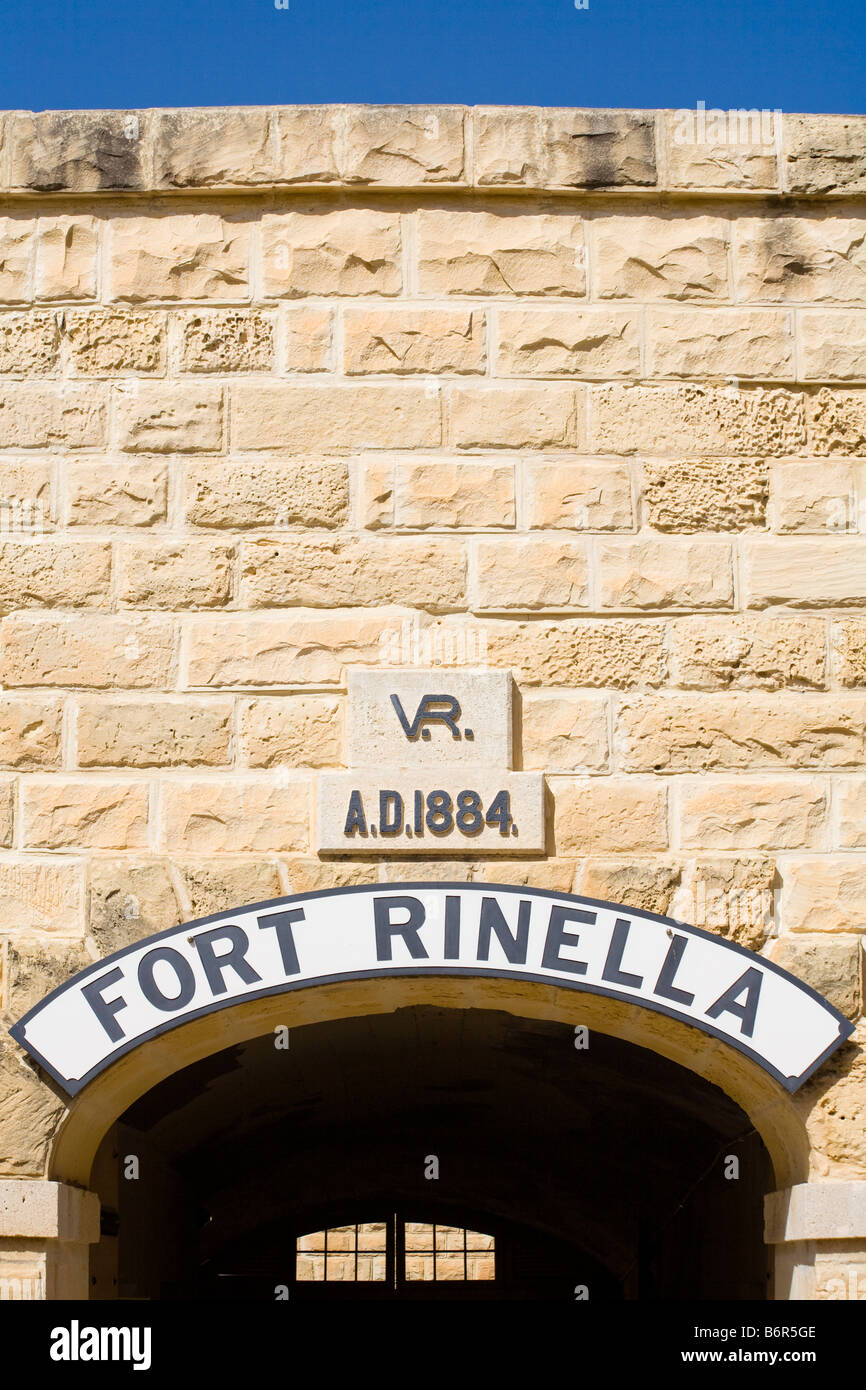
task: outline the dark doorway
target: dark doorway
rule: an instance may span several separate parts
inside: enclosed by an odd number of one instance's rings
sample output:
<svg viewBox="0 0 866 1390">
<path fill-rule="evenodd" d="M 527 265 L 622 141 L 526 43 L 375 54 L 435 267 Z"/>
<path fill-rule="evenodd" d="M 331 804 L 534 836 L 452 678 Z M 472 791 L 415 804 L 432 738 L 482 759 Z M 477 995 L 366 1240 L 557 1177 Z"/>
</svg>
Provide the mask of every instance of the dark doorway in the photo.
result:
<svg viewBox="0 0 866 1390">
<path fill-rule="evenodd" d="M 396 1012 L 295 1028 L 280 1041 L 274 1034 L 227 1049 L 175 1074 L 135 1103 L 104 1140 L 93 1176 L 104 1205 L 104 1238 L 93 1257 L 94 1298 L 303 1298 L 699 1299 L 766 1297 L 768 1260 L 762 1237 L 762 1199 L 773 1184 L 768 1155 L 747 1116 L 722 1091 L 653 1052 L 593 1031 L 584 1049 L 568 1026 L 492 1011 L 409 1006 Z M 433 1228 L 447 1277 L 418 1277 L 437 1264 Z M 351 1270 L 374 1268 L 377 1277 L 350 1278 Z"/>
</svg>

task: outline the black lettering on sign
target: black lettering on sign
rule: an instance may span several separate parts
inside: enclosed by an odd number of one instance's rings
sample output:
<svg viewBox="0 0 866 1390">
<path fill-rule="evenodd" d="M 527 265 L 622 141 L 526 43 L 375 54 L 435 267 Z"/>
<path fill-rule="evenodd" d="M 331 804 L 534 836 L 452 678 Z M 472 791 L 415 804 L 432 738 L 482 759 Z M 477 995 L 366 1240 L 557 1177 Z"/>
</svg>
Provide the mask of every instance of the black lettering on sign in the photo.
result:
<svg viewBox="0 0 866 1390">
<path fill-rule="evenodd" d="M 643 977 L 621 970 L 622 958 L 627 942 L 631 924 L 628 919 L 617 918 L 615 924 L 610 945 L 601 978 L 606 982 L 639 989 L 643 983 Z"/>
<path fill-rule="evenodd" d="M 746 970 L 744 974 L 709 1007 L 707 1017 L 715 1019 L 725 1012 L 732 1014 L 741 1019 L 740 1031 L 742 1035 L 751 1037 L 753 1033 L 762 982 L 763 977 L 760 971 L 752 967 Z M 746 1000 L 741 1004 L 735 1002 L 745 992 Z"/>
<path fill-rule="evenodd" d="M 542 967 L 583 975 L 587 973 L 588 963 L 564 958 L 559 954 L 562 946 L 575 947 L 579 945 L 579 935 L 565 931 L 565 921 L 575 921 L 591 925 L 596 921 L 596 913 L 557 904 L 552 906 L 542 959 Z"/>
<path fill-rule="evenodd" d="M 457 722 L 461 713 L 461 707 L 456 698 L 450 695 L 424 695 L 419 703 L 414 720 L 410 725 L 399 697 L 395 694 L 391 694 L 390 699 L 406 736 L 411 741 L 417 741 L 419 736 L 426 741 L 430 741 L 431 735 L 426 725 L 440 723 L 448 727 L 453 738 L 459 740 L 461 735 Z"/>
<path fill-rule="evenodd" d="M 392 790 L 381 790 L 379 796 L 379 833 L 384 836 L 393 836 L 401 833 L 403 826 L 403 798 L 399 792 Z"/>
<path fill-rule="evenodd" d="M 109 1037 L 113 1041 L 119 1041 L 126 1036 L 123 1030 L 114 1017 L 116 1013 L 127 1007 L 125 999 L 119 995 L 110 1000 L 103 999 L 103 992 L 112 984 L 123 978 L 123 971 L 118 966 L 82 988 L 82 993 Z"/>
<path fill-rule="evenodd" d="M 420 940 L 418 933 L 425 920 L 426 914 L 423 904 L 416 898 L 408 896 L 378 897 L 374 901 L 374 918 L 377 961 L 392 961 L 392 938 L 396 935 L 402 936 L 412 959 L 426 959 L 429 955 Z M 406 910 L 409 915 L 405 922 L 396 923 L 391 920 L 391 913 L 395 910 Z"/>
<path fill-rule="evenodd" d="M 486 896 L 482 898 L 477 955 L 478 960 L 489 960 L 491 929 L 495 934 L 508 961 L 514 964 L 522 964 L 526 962 L 531 905 L 529 901 L 521 900 L 518 909 L 518 922 L 516 930 L 513 934 L 496 899 Z"/>
<path fill-rule="evenodd" d="M 138 974 L 139 984 L 146 999 L 155 1007 L 165 1012 L 173 1012 L 185 1007 L 191 1000 L 195 992 L 195 977 L 191 966 L 182 954 L 168 947 L 162 947 L 150 951 L 139 961 Z M 172 997 L 164 994 L 156 983 L 154 975 L 155 967 L 159 962 L 164 962 L 170 966 L 177 978 L 178 994 Z"/>
<path fill-rule="evenodd" d="M 287 977 L 301 972 L 293 932 L 293 923 L 304 920 L 305 914 L 303 909 L 294 909 L 257 918 L 258 925 L 261 930 L 272 929 L 276 931 L 283 968 Z"/>
<path fill-rule="evenodd" d="M 364 836 L 368 834 L 366 819 L 360 790 L 353 790 L 350 795 L 344 834 L 352 835 L 357 832 Z"/>
<path fill-rule="evenodd" d="M 260 982 L 261 977 L 244 957 L 249 945 L 249 940 L 243 929 L 235 925 L 228 925 L 201 933 L 194 938 L 194 943 L 200 957 L 211 992 L 214 996 L 226 993 L 228 987 L 224 978 L 224 972 L 229 969 L 233 970 L 244 984 Z M 229 942 L 229 950 L 217 955 L 213 947 L 217 941 Z"/>
<path fill-rule="evenodd" d="M 444 948 L 443 955 L 446 960 L 459 960 L 460 946 L 460 928 L 461 900 L 458 896 L 447 895 L 445 899 L 444 942 Z"/>
<path fill-rule="evenodd" d="M 687 1006 L 694 1002 L 694 995 L 675 986 L 673 982 L 688 941 L 688 937 L 673 935 L 655 987 L 653 992 L 659 996 Z"/>
</svg>

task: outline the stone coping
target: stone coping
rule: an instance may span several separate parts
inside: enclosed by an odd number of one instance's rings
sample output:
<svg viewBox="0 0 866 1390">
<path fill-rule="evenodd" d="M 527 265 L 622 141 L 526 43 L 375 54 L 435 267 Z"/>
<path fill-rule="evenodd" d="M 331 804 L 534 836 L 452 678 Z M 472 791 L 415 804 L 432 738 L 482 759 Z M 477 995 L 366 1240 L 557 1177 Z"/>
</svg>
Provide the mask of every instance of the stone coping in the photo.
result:
<svg viewBox="0 0 866 1390">
<path fill-rule="evenodd" d="M 340 105 L 45 112 L 10 111 L 0 114 L 0 191 L 14 195 L 193 192 L 197 190 L 340 189 L 594 192 L 848 198 L 866 194 L 866 116 L 703 109 L 690 110 L 633 110 L 501 106 L 497 107 Z"/>
</svg>

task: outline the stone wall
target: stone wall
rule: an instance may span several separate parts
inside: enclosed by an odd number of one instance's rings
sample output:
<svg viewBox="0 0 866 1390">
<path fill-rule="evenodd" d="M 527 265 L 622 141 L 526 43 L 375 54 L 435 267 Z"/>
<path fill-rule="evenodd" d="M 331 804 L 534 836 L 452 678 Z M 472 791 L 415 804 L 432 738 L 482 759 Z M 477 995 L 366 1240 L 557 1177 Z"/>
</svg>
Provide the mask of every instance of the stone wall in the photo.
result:
<svg viewBox="0 0 866 1390">
<path fill-rule="evenodd" d="M 770 143 L 730 144 L 670 113 L 509 109 L 315 107 L 248 110 L 11 114 L 0 117 L 0 907 L 3 1024 L 7 1025 L 64 977 L 132 940 L 224 907 L 336 884 L 424 877 L 526 882 L 672 913 L 765 952 L 859 1018 L 866 883 L 866 119 L 819 116 L 776 117 Z M 548 855 L 534 860 L 325 861 L 315 853 L 316 772 L 342 766 L 346 667 L 384 662 L 510 667 L 520 688 L 523 767 L 546 771 L 551 801 Z M 815 1178 L 866 1179 L 863 1027 L 800 1094 Z M 62 1107 L 5 1037 L 0 1044 L 0 1175 L 41 1176 Z"/>
</svg>

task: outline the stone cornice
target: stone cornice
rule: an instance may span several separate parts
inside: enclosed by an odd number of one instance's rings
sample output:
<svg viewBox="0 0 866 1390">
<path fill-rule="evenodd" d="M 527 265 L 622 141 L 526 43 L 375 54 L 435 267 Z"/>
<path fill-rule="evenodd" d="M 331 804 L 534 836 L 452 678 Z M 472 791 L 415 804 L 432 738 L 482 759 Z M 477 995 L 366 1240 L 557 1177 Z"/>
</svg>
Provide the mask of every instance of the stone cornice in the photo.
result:
<svg viewBox="0 0 866 1390">
<path fill-rule="evenodd" d="M 273 189 L 401 190 L 637 194 L 780 198 L 849 198 L 866 196 L 866 116 L 784 114 L 771 111 L 668 111 L 522 107 L 316 105 L 310 106 L 158 109 L 135 111 L 6 112 L 0 115 L 0 190 L 7 195 L 192 193 L 209 190 L 258 191 Z"/>
</svg>

